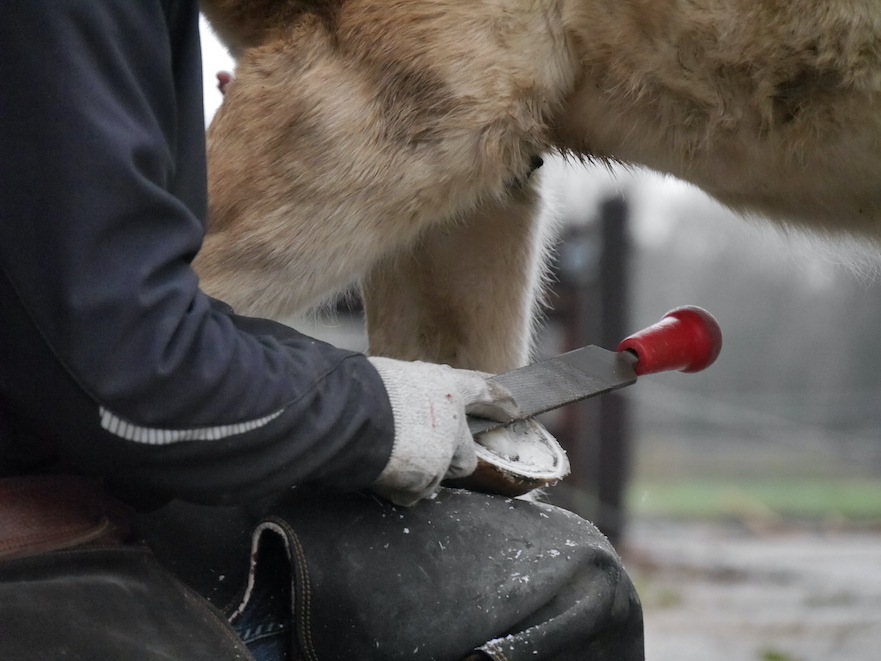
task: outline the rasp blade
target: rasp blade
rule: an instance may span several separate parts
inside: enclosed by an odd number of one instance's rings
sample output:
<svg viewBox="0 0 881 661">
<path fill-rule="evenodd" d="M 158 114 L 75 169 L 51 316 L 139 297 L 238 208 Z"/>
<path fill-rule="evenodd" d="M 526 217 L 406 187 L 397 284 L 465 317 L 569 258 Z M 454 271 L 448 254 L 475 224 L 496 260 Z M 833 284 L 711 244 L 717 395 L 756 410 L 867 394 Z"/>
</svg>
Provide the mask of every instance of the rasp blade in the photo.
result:
<svg viewBox="0 0 881 661">
<path fill-rule="evenodd" d="M 505 386 L 511 391 L 520 407 L 520 419 L 525 419 L 562 406 L 591 397 L 607 393 L 632 384 L 638 379 L 634 371 L 636 356 L 629 352 L 614 352 L 591 345 L 538 362 L 531 365 L 491 377 L 490 380 Z M 479 434 L 508 424 L 469 415 L 469 427 L 472 434 Z"/>
</svg>

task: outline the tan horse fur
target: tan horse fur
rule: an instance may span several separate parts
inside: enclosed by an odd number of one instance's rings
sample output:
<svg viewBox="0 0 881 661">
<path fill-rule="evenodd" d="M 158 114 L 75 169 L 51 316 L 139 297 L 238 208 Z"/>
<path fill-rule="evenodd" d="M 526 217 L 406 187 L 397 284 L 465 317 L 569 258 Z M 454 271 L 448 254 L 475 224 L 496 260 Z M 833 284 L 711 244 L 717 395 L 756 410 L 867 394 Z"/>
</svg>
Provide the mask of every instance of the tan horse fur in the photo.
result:
<svg viewBox="0 0 881 661">
<path fill-rule="evenodd" d="M 531 158 L 554 150 L 582 157 L 644 165 L 691 181 L 733 208 L 830 233 L 850 232 L 876 242 L 881 236 L 881 1 L 859 0 L 201 0 L 204 13 L 237 58 L 236 76 L 209 130 L 209 234 L 195 263 L 207 292 L 232 304 L 239 312 L 279 317 L 308 309 L 359 280 L 365 297 L 371 353 L 499 372 L 525 363 L 549 237 Z"/>
</svg>

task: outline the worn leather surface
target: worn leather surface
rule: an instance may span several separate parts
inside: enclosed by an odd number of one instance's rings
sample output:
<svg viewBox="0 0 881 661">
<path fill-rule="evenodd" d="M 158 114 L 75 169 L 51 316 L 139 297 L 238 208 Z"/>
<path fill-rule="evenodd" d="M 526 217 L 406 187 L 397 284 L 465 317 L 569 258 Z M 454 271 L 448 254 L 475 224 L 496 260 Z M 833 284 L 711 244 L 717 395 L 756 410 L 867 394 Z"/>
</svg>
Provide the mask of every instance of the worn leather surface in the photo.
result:
<svg viewBox="0 0 881 661">
<path fill-rule="evenodd" d="M 62 475 L 36 475 L 0 479 L 0 560 L 12 559 L 85 544 L 119 544 L 127 534 L 128 526 L 123 506 L 109 499 L 103 492 L 99 483 L 82 477 Z"/>
<path fill-rule="evenodd" d="M 643 657 L 642 617 L 639 599 L 614 550 L 592 524 L 564 510 L 548 505 L 445 488 L 437 497 L 410 508 L 398 508 L 370 494 L 305 497 L 279 502 L 266 519 L 261 535 L 282 535 L 292 558 L 299 656 L 310 661 L 359 660 L 458 661 L 464 659 L 587 661 L 641 661 Z"/>
<path fill-rule="evenodd" d="M 252 532 L 260 518 L 244 506 L 219 507 L 200 505 L 178 501 L 172 501 L 161 508 L 148 512 L 138 513 L 134 518 L 134 537 L 151 548 L 161 564 L 217 607 L 229 615 L 240 602 L 249 574 Z"/>
<path fill-rule="evenodd" d="M 233 632 L 223 615 L 161 568 L 147 549 L 136 547 L 119 547 L 64 550 L 0 563 L 0 658 L 4 661 L 118 660 L 133 661 L 247 661 L 253 659 Z"/>
</svg>

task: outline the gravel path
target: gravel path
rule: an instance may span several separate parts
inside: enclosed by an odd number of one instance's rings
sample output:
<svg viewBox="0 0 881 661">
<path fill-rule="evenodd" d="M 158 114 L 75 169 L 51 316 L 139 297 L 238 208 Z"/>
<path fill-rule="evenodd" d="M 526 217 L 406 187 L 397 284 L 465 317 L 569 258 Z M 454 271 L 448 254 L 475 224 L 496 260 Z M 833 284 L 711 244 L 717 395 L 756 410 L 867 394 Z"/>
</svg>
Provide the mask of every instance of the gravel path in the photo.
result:
<svg viewBox="0 0 881 661">
<path fill-rule="evenodd" d="M 881 658 L 881 532 L 830 531 L 780 526 L 773 530 L 753 531 L 739 524 L 637 521 L 629 529 L 625 560 L 641 594 L 645 609 L 647 661 L 875 661 Z"/>
</svg>

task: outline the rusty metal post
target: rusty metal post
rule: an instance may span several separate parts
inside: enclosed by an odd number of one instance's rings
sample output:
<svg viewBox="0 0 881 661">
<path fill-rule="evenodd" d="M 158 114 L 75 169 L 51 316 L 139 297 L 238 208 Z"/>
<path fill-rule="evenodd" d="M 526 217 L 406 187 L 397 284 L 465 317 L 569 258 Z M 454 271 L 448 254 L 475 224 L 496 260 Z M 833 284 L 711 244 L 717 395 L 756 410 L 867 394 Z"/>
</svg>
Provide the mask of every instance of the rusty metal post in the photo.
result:
<svg viewBox="0 0 881 661">
<path fill-rule="evenodd" d="M 622 538 L 626 521 L 626 491 L 631 461 L 632 428 L 628 400 L 621 394 L 613 393 L 598 399 L 598 435 L 596 483 L 597 509 L 595 522 L 614 544 Z M 600 317 L 598 344 L 613 350 L 630 331 L 630 287 L 629 276 L 628 205 L 623 197 L 617 196 L 603 201 L 600 208 L 600 234 L 602 238 L 598 286 Z"/>
<path fill-rule="evenodd" d="M 555 315 L 564 328 L 564 352 L 589 344 L 596 344 L 612 350 L 629 332 L 629 291 L 628 270 L 629 254 L 626 201 L 619 196 L 604 200 L 599 206 L 597 221 L 577 228 L 569 233 L 560 251 L 559 280 L 556 290 L 558 308 Z M 550 492 L 551 500 L 595 522 L 614 544 L 621 540 L 625 523 L 625 492 L 629 472 L 631 436 L 628 402 L 619 395 L 612 394 L 565 407 L 554 430 L 569 455 L 572 471 L 570 477 Z"/>
</svg>

